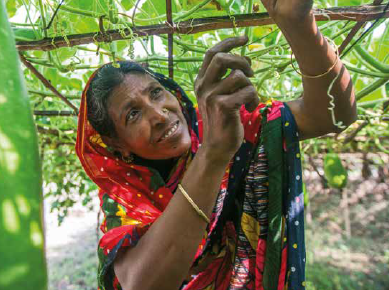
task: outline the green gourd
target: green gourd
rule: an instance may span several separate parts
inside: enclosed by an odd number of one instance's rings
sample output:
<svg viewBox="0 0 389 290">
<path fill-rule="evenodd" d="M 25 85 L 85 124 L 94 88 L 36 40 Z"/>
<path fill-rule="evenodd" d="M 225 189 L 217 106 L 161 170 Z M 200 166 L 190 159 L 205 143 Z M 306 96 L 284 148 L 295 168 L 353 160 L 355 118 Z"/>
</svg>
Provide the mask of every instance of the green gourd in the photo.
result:
<svg viewBox="0 0 389 290">
<path fill-rule="evenodd" d="M 118 18 L 118 12 L 116 6 L 114 2 L 114 0 L 110 0 L 109 3 L 109 19 L 111 23 L 116 24 L 117 24 L 119 19 Z"/>
<path fill-rule="evenodd" d="M 40 290 L 47 290 L 47 281 L 46 266 L 44 254 L 44 239 L 42 227 L 42 176 L 38 148 L 37 137 L 28 97 L 16 49 L 12 31 L 8 20 L 4 1 L 0 0 L 0 72 L 1 76 L 0 81 L 0 289 L 9 290 L 29 289 Z"/>
<path fill-rule="evenodd" d="M 329 153 L 325 156 L 324 161 L 324 170 L 325 176 L 328 182 L 329 186 L 334 187 L 332 188 L 342 189 L 347 185 L 347 181 L 348 177 L 347 171 L 343 166 L 341 160 L 337 154 L 333 153 Z"/>
</svg>

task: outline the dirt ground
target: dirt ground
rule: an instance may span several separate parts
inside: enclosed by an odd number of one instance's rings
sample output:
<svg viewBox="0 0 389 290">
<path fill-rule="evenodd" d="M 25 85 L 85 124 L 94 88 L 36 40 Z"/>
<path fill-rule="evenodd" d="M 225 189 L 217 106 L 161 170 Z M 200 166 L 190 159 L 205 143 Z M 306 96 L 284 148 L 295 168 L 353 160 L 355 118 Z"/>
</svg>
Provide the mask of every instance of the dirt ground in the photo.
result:
<svg viewBox="0 0 389 290">
<path fill-rule="evenodd" d="M 46 248 L 49 280 L 49 290 L 97 290 L 97 258 L 96 251 L 98 238 L 97 233 L 97 222 L 98 200 L 97 195 L 94 200 L 94 212 L 87 211 L 81 204 L 81 202 L 76 204 L 65 219 L 61 226 L 58 226 L 57 215 L 49 212 L 48 202 L 45 203 Z"/>
<path fill-rule="evenodd" d="M 362 176 L 363 166 L 361 156 L 352 156 L 342 155 L 349 170 L 349 181 L 344 193 L 338 190 L 323 188 L 322 181 L 316 171 L 323 175 L 321 159 L 314 159 L 315 168 L 307 162 L 304 171 L 304 178 L 309 196 L 309 201 L 306 210 L 307 283 L 307 290 L 351 290 L 360 289 L 389 290 L 389 174 L 389 160 L 388 156 L 380 156 L 386 161 L 384 166 L 377 166 L 379 160 L 374 156 L 370 157 L 371 163 L 368 169 L 369 178 L 365 180 Z M 88 212 L 79 203 L 72 209 L 62 225 L 58 227 L 56 215 L 46 210 L 46 233 L 47 255 L 49 271 L 49 290 L 88 290 L 97 289 L 96 282 L 97 259 L 96 254 L 97 241 L 98 237 L 96 233 L 98 201 L 96 197 L 94 212 Z M 344 199 L 347 193 L 347 205 Z M 349 221 L 349 232 L 347 228 L 347 221 Z"/>
</svg>

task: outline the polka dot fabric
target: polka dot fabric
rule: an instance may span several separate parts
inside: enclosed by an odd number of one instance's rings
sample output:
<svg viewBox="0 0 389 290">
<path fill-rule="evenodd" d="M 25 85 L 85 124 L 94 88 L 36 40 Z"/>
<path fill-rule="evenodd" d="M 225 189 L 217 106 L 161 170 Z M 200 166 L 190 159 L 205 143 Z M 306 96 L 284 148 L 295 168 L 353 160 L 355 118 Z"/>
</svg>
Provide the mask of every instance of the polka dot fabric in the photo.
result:
<svg viewBox="0 0 389 290">
<path fill-rule="evenodd" d="M 285 166 L 287 166 L 287 194 L 285 200 L 285 212 L 288 244 L 294 246 L 288 251 L 288 255 L 289 283 L 289 290 L 298 289 L 305 289 L 305 261 L 306 255 L 305 250 L 304 227 L 304 199 L 302 179 L 301 157 L 299 147 L 298 132 L 297 127 L 291 112 L 285 104 L 285 109 L 282 110 L 282 123 L 286 125 L 283 129 L 286 146 L 285 151 Z"/>
</svg>

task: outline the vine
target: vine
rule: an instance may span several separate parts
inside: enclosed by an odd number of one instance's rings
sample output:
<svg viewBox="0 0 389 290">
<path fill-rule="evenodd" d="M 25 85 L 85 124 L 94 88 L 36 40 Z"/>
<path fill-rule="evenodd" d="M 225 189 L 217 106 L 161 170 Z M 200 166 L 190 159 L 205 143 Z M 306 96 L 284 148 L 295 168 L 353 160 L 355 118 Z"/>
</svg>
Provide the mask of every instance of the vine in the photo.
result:
<svg viewBox="0 0 389 290">
<path fill-rule="evenodd" d="M 257 7 L 253 10 L 256 1 L 226 0 L 173 1 L 172 17 L 174 26 L 165 25 L 166 7 L 159 1 L 146 0 L 139 3 L 137 9 L 131 10 L 137 1 L 95 0 L 71 1 L 56 0 L 52 1 L 35 0 L 29 1 L 22 0 L 19 9 L 25 13 L 26 21 L 14 18 L 12 24 L 15 36 L 24 42 L 18 42 L 18 47 L 27 61 L 65 98 L 75 107 L 79 105 L 81 91 L 91 73 L 103 63 L 127 59 L 147 63 L 151 69 L 168 74 L 167 39 L 166 34 L 174 32 L 174 77 L 194 101 L 193 85 L 206 50 L 218 41 L 232 35 L 246 34 L 249 38 L 248 44 L 240 49 L 240 54 L 250 57 L 255 75 L 251 80 L 256 87 L 263 102 L 270 97 L 282 101 L 290 101 L 302 95 L 302 79 L 292 70 L 288 44 L 278 28 L 271 26 L 271 19 Z M 315 15 L 319 22 L 320 31 L 340 45 L 351 32 L 357 21 L 381 19 L 352 36 L 352 43 L 361 38 L 354 47 L 347 46 L 351 52 L 342 55 L 342 61 L 351 73 L 356 90 L 359 120 L 354 127 L 339 135 L 337 140 L 333 135 L 314 140 L 309 149 L 321 153 L 327 146 L 326 140 L 330 139 L 333 145 L 344 152 L 354 152 L 361 149 L 365 139 L 370 152 L 389 148 L 389 133 L 387 129 L 388 106 L 384 107 L 389 98 L 389 68 L 387 62 L 389 55 L 384 55 L 389 42 L 389 30 L 387 26 L 381 31 L 376 28 L 389 23 L 381 17 L 389 17 L 388 11 L 383 14 L 387 5 L 364 6 L 368 1 L 362 0 L 360 6 L 348 7 L 334 7 L 333 2 L 325 0 L 319 3 L 325 10 L 315 10 Z M 50 153 L 74 156 L 74 150 L 69 144 L 75 141 L 76 117 L 66 102 L 40 82 L 32 71 L 24 69 L 28 90 L 45 153 L 45 168 L 53 168 L 48 162 L 55 162 Z M 70 176 L 55 175 L 53 170 L 45 179 L 53 179 L 70 191 L 72 186 L 64 183 Z M 335 99 L 330 93 L 333 82 L 327 92 L 331 102 L 329 108 L 334 125 L 341 128 L 334 115 Z M 366 119 L 371 123 L 358 130 L 352 141 L 342 145 L 343 140 L 361 125 Z M 63 165 L 71 172 L 81 172 L 81 167 L 72 159 L 73 165 Z M 59 190 L 51 190 L 49 194 L 61 196 Z M 58 208 L 64 205 L 66 200 L 58 200 Z M 218 10 L 215 3 L 220 3 L 223 9 Z M 89 188 L 81 196 L 86 198 Z M 59 144 L 67 144 L 65 150 Z M 69 194 L 68 199 L 73 201 L 73 196 Z M 99 24 L 104 24 L 103 29 L 99 29 Z"/>
</svg>

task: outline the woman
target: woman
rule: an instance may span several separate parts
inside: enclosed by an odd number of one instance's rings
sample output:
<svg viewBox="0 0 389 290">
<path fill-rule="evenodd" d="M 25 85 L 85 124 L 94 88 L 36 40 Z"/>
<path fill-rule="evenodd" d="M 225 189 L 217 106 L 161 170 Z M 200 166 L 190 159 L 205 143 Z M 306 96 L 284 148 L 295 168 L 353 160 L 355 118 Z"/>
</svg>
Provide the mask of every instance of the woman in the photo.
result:
<svg viewBox="0 0 389 290">
<path fill-rule="evenodd" d="M 304 93 L 301 99 L 286 103 L 276 102 L 259 105 L 256 92 L 248 78 L 253 75 L 249 62 L 243 57 L 228 54 L 229 50 L 247 43 L 246 37 L 228 39 L 220 43 L 207 52 L 194 87 L 198 103 L 198 114 L 181 88 L 172 81 L 130 62 L 118 62 L 119 66 L 105 65 L 93 75 L 84 91 L 80 111 L 77 144 L 77 153 L 87 173 L 100 188 L 101 206 L 106 218 L 101 226 L 104 234 L 99 244 L 99 289 L 267 289 L 303 289 L 305 285 L 304 263 L 305 259 L 303 224 L 303 202 L 298 140 L 315 137 L 330 132 L 339 131 L 328 110 L 329 102 L 326 90 L 336 77 L 331 93 L 335 98 L 335 118 L 347 126 L 356 118 L 354 97 L 350 77 L 335 53 L 317 29 L 312 13 L 312 1 L 286 0 L 262 0 L 265 6 L 288 40 L 296 57 L 303 76 Z M 222 78 L 228 69 L 233 70 L 226 78 Z"/>
</svg>

